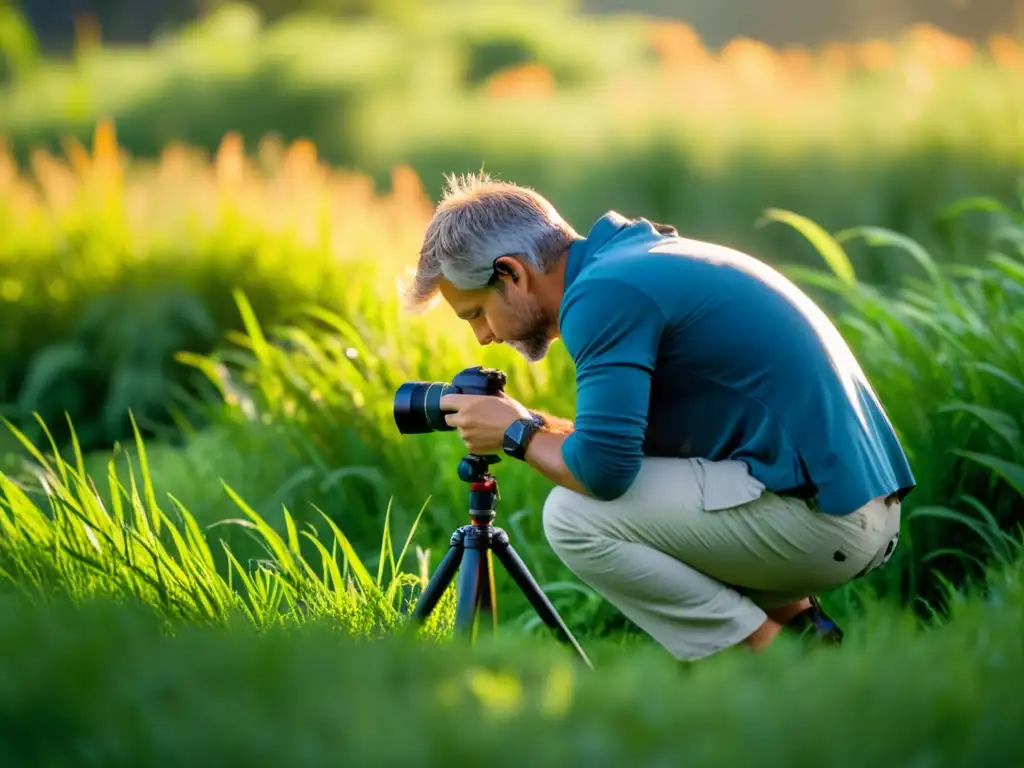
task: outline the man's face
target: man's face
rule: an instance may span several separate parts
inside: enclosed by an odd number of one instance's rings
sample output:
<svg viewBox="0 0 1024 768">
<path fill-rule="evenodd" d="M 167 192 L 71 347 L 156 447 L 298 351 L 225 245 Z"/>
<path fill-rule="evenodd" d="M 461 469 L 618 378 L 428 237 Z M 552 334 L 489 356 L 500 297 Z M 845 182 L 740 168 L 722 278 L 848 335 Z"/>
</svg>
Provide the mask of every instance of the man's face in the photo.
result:
<svg viewBox="0 0 1024 768">
<path fill-rule="evenodd" d="M 440 290 L 442 296 L 460 318 L 469 323 L 482 346 L 493 342 L 508 344 L 522 354 L 528 361 L 535 362 L 544 358 L 555 335 L 557 320 L 544 311 L 535 297 L 511 281 L 504 282 L 504 291 L 496 287 L 472 291 L 461 291 L 443 280 Z"/>
</svg>

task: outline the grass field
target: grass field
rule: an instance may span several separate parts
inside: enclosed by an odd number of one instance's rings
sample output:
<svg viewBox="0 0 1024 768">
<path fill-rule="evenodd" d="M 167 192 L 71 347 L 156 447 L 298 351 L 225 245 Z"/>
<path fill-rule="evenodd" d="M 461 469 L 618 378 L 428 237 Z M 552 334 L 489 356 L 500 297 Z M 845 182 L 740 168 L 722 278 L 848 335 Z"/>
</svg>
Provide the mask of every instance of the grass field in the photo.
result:
<svg viewBox="0 0 1024 768">
<path fill-rule="evenodd" d="M 770 52 L 746 41 L 709 54 L 678 24 L 582 22 L 557 11 L 515 19 L 498 4 L 489 11 L 389 27 L 371 22 L 336 27 L 298 18 L 261 33 L 239 7 L 143 52 L 83 46 L 72 63 L 47 62 L 0 94 L 0 400 L 9 427 L 0 431 L 0 764 L 192 764 L 199 753 L 218 763 L 311 765 L 342 754 L 351 763 L 449 764 L 485 755 L 498 766 L 536 759 L 621 765 L 791 763 L 965 765 L 1020 761 L 1020 636 L 1024 620 L 1024 205 L 1020 176 L 1021 47 L 995 39 L 984 55 L 919 29 L 901 45 L 836 46 L 817 53 Z M 419 317 L 402 314 L 395 280 L 413 263 L 441 173 L 484 165 L 548 193 L 582 231 L 606 208 L 675 224 L 688 233 L 746 246 L 790 275 L 827 308 L 876 387 L 909 453 L 919 486 L 906 505 L 902 543 L 888 568 L 823 600 L 850 631 L 846 649 L 804 657 L 788 642 L 757 661 L 737 652 L 682 670 L 557 562 L 541 535 L 540 510 L 550 485 L 517 461 L 499 463 L 498 523 L 599 665 L 586 673 L 546 639 L 526 601 L 498 571 L 500 638 L 471 652 L 450 637 L 451 593 L 418 643 L 399 636 L 407 609 L 467 513 L 467 488 L 455 475 L 464 448 L 454 433 L 401 437 L 392 420 L 393 393 L 404 380 L 447 380 L 471 364 L 495 365 L 509 373 L 509 392 L 530 406 L 572 418 L 575 371 L 562 346 L 533 366 L 505 348 L 479 348 L 467 327 L 444 309 Z"/>
<path fill-rule="evenodd" d="M 529 759 L 559 765 L 658 766 L 681 764 L 786 766 L 824 760 L 834 766 L 934 766 L 1015 765 L 1024 757 L 1018 680 L 1024 671 L 1019 646 L 1024 598 L 1019 572 L 1001 580 L 991 603 L 964 602 L 950 625 L 924 634 L 886 613 L 871 616 L 870 630 L 841 654 L 823 653 L 801 659 L 790 646 L 763 658 L 724 657 L 685 671 L 649 651 L 609 652 L 594 673 L 580 668 L 550 645 L 511 640 L 478 645 L 472 654 L 462 646 L 413 645 L 391 638 L 372 643 L 358 642 L 325 626 L 267 630 L 176 627 L 173 635 L 149 612 L 101 604 L 73 611 L 59 601 L 43 609 L 5 596 L 0 602 L 2 761 L 9 766 L 70 764 L 171 766 L 195 763 L 308 766 L 331 764 L 441 766 L 485 760 L 492 766 L 519 766 Z"/>
<path fill-rule="evenodd" d="M 473 647 L 446 634 L 451 602 L 442 607 L 426 643 L 400 631 L 388 586 L 418 582 L 412 573 L 375 578 L 350 557 L 324 555 L 307 569 L 288 540 L 278 538 L 252 513 L 243 515 L 274 554 L 278 568 L 234 566 L 244 585 L 242 600 L 214 572 L 201 536 L 184 510 L 162 517 L 142 472 L 139 487 L 115 487 L 125 506 L 103 510 L 90 491 L 80 464 L 48 460 L 50 516 L 5 480 L 0 561 L 5 578 L 0 596 L 0 756 L 4 765 L 96 764 L 153 766 L 194 764 L 199 755 L 211 763 L 311 766 L 343 759 L 354 764 L 449 765 L 488 756 L 489 764 L 515 766 L 526 760 L 593 765 L 734 764 L 755 758 L 762 765 L 789 765 L 825 758 L 833 765 L 900 765 L 957 766 L 1016 763 L 1024 757 L 1018 682 L 1024 669 L 1019 639 L 1024 628 L 1024 560 L 1019 557 L 989 570 L 984 589 L 950 593 L 949 613 L 929 626 L 887 601 L 863 605 L 843 649 L 810 652 L 785 639 L 759 658 L 731 651 L 692 667 L 681 667 L 649 643 L 596 638 L 584 643 L 596 666 L 587 670 L 555 643 L 512 633 L 480 637 Z M 181 533 L 165 551 L 156 527 Z"/>
</svg>

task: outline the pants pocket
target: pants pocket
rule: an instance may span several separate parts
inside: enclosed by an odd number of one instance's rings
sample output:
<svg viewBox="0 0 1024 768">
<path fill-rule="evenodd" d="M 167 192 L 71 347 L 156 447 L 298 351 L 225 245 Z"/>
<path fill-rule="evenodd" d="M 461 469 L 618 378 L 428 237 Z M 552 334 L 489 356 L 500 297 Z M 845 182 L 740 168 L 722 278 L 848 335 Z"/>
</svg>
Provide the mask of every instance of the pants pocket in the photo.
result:
<svg viewBox="0 0 1024 768">
<path fill-rule="evenodd" d="M 856 574 L 855 578 L 860 578 L 886 565 L 893 556 L 899 544 L 901 521 L 900 508 L 898 504 L 890 507 L 875 501 L 850 516 L 859 522 L 857 532 L 860 543 L 849 542 L 838 554 L 860 553 L 862 557 L 867 554 L 868 560 L 862 569 Z"/>
<path fill-rule="evenodd" d="M 760 498 L 765 490 L 765 485 L 752 476 L 745 462 L 736 460 L 714 461 L 703 459 L 695 459 L 695 470 L 701 493 L 702 504 L 704 511 L 709 512 L 731 509 L 754 501 Z"/>
<path fill-rule="evenodd" d="M 885 566 L 890 560 L 895 552 L 899 542 L 900 534 L 898 530 L 894 535 L 887 540 L 885 545 L 868 564 L 865 568 L 858 573 L 855 578 L 861 578 L 876 570 Z"/>
</svg>

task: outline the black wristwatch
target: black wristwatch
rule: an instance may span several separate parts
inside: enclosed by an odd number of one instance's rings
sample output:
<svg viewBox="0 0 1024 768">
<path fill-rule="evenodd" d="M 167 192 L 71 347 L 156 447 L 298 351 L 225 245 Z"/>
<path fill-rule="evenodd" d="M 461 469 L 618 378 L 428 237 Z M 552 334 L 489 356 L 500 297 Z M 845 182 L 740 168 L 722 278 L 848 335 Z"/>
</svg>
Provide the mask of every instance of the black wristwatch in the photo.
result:
<svg viewBox="0 0 1024 768">
<path fill-rule="evenodd" d="M 518 419 L 507 429 L 504 435 L 503 450 L 508 456 L 521 460 L 525 460 L 525 455 L 529 444 L 535 434 L 540 430 L 544 423 L 540 417 L 533 415 L 532 417 Z"/>
</svg>

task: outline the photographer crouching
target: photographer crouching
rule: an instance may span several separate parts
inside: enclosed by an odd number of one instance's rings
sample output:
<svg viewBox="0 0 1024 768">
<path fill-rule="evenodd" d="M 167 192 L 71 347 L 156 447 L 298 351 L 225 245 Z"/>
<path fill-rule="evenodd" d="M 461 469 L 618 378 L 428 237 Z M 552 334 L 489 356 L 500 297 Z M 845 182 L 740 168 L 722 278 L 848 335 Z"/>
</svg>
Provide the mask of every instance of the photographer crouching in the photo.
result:
<svg viewBox="0 0 1024 768">
<path fill-rule="evenodd" d="M 793 284 L 768 265 L 732 249 L 683 238 L 672 228 L 608 211 L 581 237 L 540 194 L 480 175 L 452 179 L 427 229 L 408 298 L 419 309 L 440 297 L 472 328 L 480 344 L 507 343 L 531 361 L 542 360 L 554 339 L 561 338 L 575 364 L 578 397 L 574 422 L 532 410 L 508 396 L 448 394 L 439 403 L 472 454 L 503 453 L 525 462 L 556 485 L 543 506 L 543 525 L 549 543 L 567 567 L 679 660 L 693 661 L 740 644 L 756 652 L 766 649 L 783 629 L 837 645 L 844 635 L 814 597 L 881 567 L 892 555 L 899 537 L 901 503 L 916 482 L 891 423 L 853 355 L 825 314 Z"/>
</svg>

